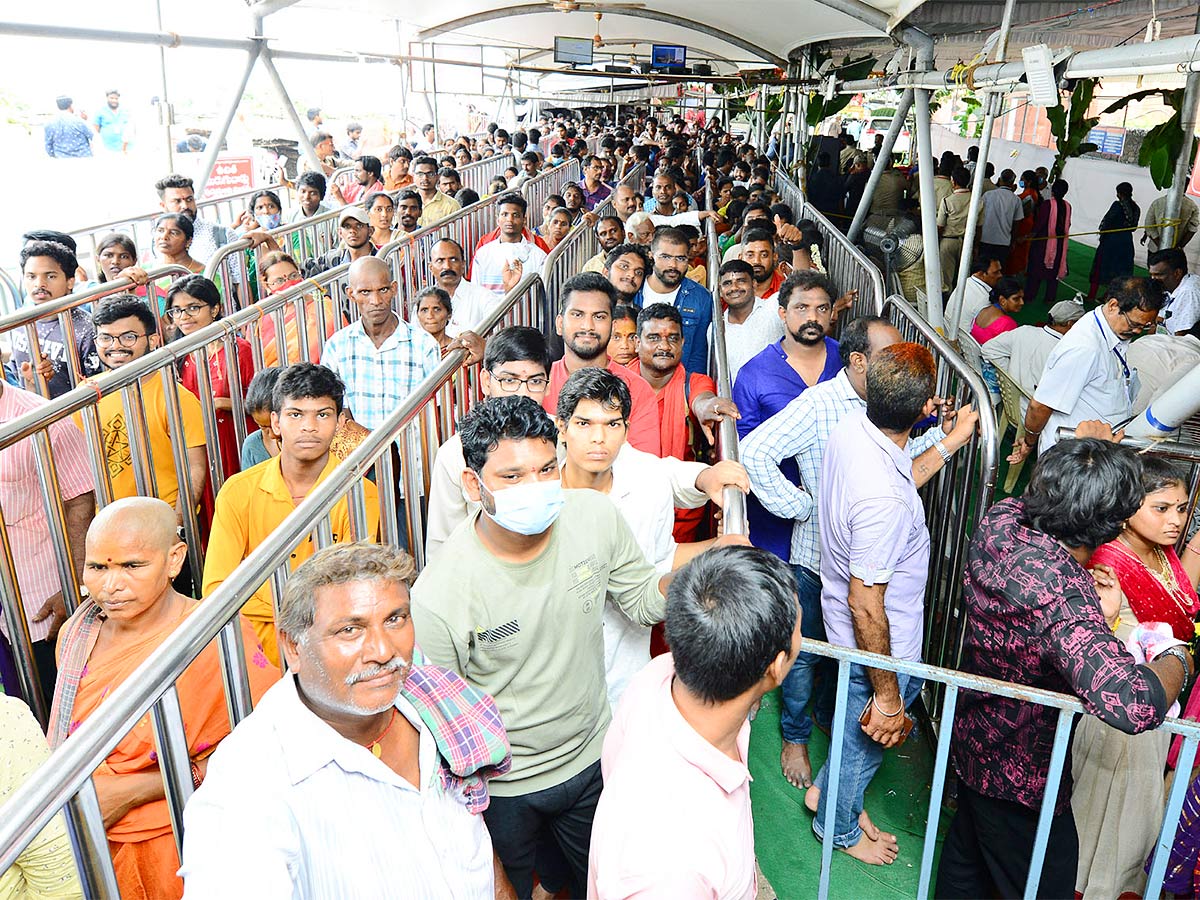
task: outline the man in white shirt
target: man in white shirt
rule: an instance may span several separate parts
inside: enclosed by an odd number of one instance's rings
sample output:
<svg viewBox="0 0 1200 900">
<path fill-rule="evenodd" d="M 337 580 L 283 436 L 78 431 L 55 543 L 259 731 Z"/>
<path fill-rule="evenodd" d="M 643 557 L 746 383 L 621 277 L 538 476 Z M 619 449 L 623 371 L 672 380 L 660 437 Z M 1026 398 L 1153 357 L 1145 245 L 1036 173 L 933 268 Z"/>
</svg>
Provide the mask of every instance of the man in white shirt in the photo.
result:
<svg viewBox="0 0 1200 900">
<path fill-rule="evenodd" d="M 1192 334 L 1174 335 L 1160 333 L 1146 335 L 1131 344 L 1128 356 L 1130 366 L 1138 372 L 1139 390 L 1133 402 L 1133 412 L 1139 415 L 1158 397 L 1188 372 L 1200 365 L 1200 338 Z"/>
<path fill-rule="evenodd" d="M 489 804 L 487 778 L 507 771 L 511 764 L 505 732 L 493 700 L 450 671 L 424 662 L 416 648 L 408 589 L 417 574 L 410 556 L 385 545 L 354 543 L 327 547 L 302 564 L 288 581 L 279 607 L 278 630 L 289 670 L 211 757 L 202 784 L 188 803 L 181 873 L 189 898 L 262 897 L 343 897 L 486 898 L 511 888 L 497 860 L 481 813 Z"/>
<path fill-rule="evenodd" d="M 1049 323 L 1043 326 L 1023 325 L 1013 330 L 998 335 L 982 345 L 982 356 L 1008 375 L 1027 396 L 1033 396 L 1040 380 L 1047 360 L 1061 339 L 1085 313 L 1084 304 L 1071 300 L 1057 302 L 1049 311 Z M 1027 401 L 1022 397 L 1022 411 L 1027 407 Z"/>
<path fill-rule="evenodd" d="M 719 291 L 726 308 L 723 314 L 726 354 L 732 385 L 743 365 L 769 345 L 783 338 L 784 326 L 778 312 L 778 302 L 773 298 L 755 297 L 753 267 L 743 260 L 733 260 L 722 265 L 719 271 Z"/>
<path fill-rule="evenodd" d="M 564 488 L 595 490 L 608 495 L 625 520 L 646 557 L 660 575 L 673 571 L 718 542 L 714 540 L 677 544 L 672 534 L 676 502 L 672 489 L 672 475 L 684 466 L 691 481 L 735 485 L 748 493 L 749 480 L 740 464 L 724 461 L 712 467 L 699 463 L 660 458 L 626 445 L 628 420 L 632 404 L 628 387 L 619 377 L 601 368 L 578 369 L 567 380 L 559 394 L 556 416 L 560 435 L 561 480 Z M 650 660 L 650 628 L 630 621 L 610 600 L 604 612 L 605 673 L 609 700 L 614 710 L 626 685 Z M 680 506 L 699 509 L 709 498 L 704 492 L 692 486 Z"/>
<path fill-rule="evenodd" d="M 995 253 L 981 252 L 976 258 L 973 268 L 973 272 L 964 285 L 956 287 L 946 304 L 944 315 L 944 328 L 949 335 L 956 326 L 959 330 L 969 329 L 976 316 L 990 304 L 991 290 L 999 281 L 1003 273 L 1001 260 Z"/>
<path fill-rule="evenodd" d="M 547 252 L 533 240 L 531 233 L 526 230 L 527 201 L 518 193 L 513 192 L 505 195 L 497 201 L 497 231 L 483 239 L 475 251 L 471 266 L 471 278 L 474 283 L 498 295 L 504 295 L 505 271 L 519 267 L 520 274 L 540 272 L 545 264 Z"/>
<path fill-rule="evenodd" d="M 1200 277 L 1189 273 L 1186 255 L 1180 248 L 1169 248 L 1150 254 L 1148 258 L 1149 274 L 1163 286 L 1169 295 L 1161 313 L 1166 331 L 1176 335 L 1187 333 L 1200 334 Z"/>
<path fill-rule="evenodd" d="M 450 337 L 456 337 L 462 332 L 476 329 L 478 325 L 503 300 L 503 294 L 496 294 L 465 279 L 466 267 L 463 248 L 454 239 L 446 238 L 434 244 L 430 251 L 430 263 L 436 285 L 446 291 L 451 296 L 452 314 L 445 331 Z"/>
<path fill-rule="evenodd" d="M 1163 300 L 1162 289 L 1149 279 L 1132 277 L 1116 280 L 1108 286 L 1109 300 L 1082 319 L 1059 343 L 1048 359 L 1038 388 L 1025 416 L 1025 439 L 1014 448 L 1009 458 L 1011 465 L 1023 461 L 1035 445 L 1043 452 L 1056 443 L 1060 426 L 1073 428 L 1084 420 L 1102 420 L 1115 427 L 1133 418 L 1132 403 L 1138 392 L 1136 373 L 1129 364 L 1127 356 L 1131 338 L 1154 329 Z"/>
<path fill-rule="evenodd" d="M 1147 210 L 1143 226 L 1144 230 L 1140 242 L 1146 246 L 1148 255 L 1162 249 L 1162 224 L 1166 219 L 1167 194 L 1163 194 L 1154 200 Z M 1174 247 L 1185 248 L 1200 228 L 1200 208 L 1192 198 L 1183 195 L 1179 216 L 1180 223 L 1176 227 Z"/>
<path fill-rule="evenodd" d="M 980 252 L 997 255 L 1005 264 L 1011 250 L 1013 225 L 1024 218 L 1022 202 L 1015 192 L 1015 173 L 1010 169 L 1006 169 L 1001 172 L 999 182 L 995 189 L 987 191 L 982 197 L 982 218 Z"/>
</svg>

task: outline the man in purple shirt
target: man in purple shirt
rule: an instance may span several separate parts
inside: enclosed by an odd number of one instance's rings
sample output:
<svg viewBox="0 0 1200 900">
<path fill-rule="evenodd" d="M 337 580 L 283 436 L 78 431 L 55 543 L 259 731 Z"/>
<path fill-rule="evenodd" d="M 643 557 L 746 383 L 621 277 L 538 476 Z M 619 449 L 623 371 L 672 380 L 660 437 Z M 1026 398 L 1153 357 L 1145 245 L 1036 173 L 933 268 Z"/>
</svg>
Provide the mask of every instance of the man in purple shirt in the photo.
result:
<svg viewBox="0 0 1200 900">
<path fill-rule="evenodd" d="M 1139 665 L 1106 623 L 1094 577 L 1084 566 L 1096 548 L 1115 539 L 1143 501 L 1141 462 L 1135 452 L 1104 440 L 1088 438 L 1058 442 L 1040 458 L 1024 497 L 1003 500 L 991 508 L 977 527 L 968 551 L 962 608 L 967 620 L 962 663 L 963 671 L 1078 697 L 1087 712 L 1127 735 L 1157 728 L 1193 672 L 1192 658 L 1180 641 L 1169 640 L 1147 652 L 1152 661 Z M 951 752 L 959 778 L 958 807 L 944 843 L 935 895 L 944 898 L 1021 895 L 1026 884 L 1040 809 L 1046 790 L 1058 709 L 1013 699 L 965 691 L 960 696 Z M 1039 897 L 1072 897 L 1078 865 L 1078 838 L 1071 808 L 1072 774 L 1069 758 L 1060 783 L 1039 884 Z M 1076 430 L 1111 437 L 1111 430 L 1100 422 L 1086 422 Z"/>
<path fill-rule="evenodd" d="M 810 386 L 834 378 L 842 367 L 837 342 L 826 335 L 831 326 L 833 303 L 837 293 L 827 276 L 811 270 L 793 272 L 778 290 L 779 315 L 784 325 L 784 337 L 778 342 L 772 343 L 742 366 L 733 388 L 733 398 L 741 416 L 737 421 L 738 438 L 743 439 L 759 425 L 781 410 Z M 786 562 L 790 557 L 792 520 L 774 517 L 751 494 L 747 499 L 749 534 L 752 544 L 775 554 Z M 800 485 L 799 473 L 794 460 L 786 460 L 779 468 L 792 484 Z"/>
<path fill-rule="evenodd" d="M 821 601 L 828 642 L 907 660 L 921 660 L 924 599 L 929 560 L 930 539 L 907 445 L 913 427 L 940 407 L 935 394 L 936 367 L 930 351 L 919 344 L 899 342 L 876 352 L 868 364 L 866 410 L 849 414 L 831 433 L 821 465 L 819 505 Z M 852 664 L 847 704 L 840 711 L 846 720 L 833 836 L 834 846 L 869 864 L 892 864 L 898 852 L 896 836 L 877 830 L 863 809 L 864 792 L 881 763 L 884 749 L 903 742 L 904 710 L 918 697 L 922 679 Z M 830 774 L 826 763 L 806 795 L 806 805 L 817 813 L 812 830 L 824 840 L 826 790 Z M 860 714 L 870 711 L 866 724 L 859 725 Z"/>
<path fill-rule="evenodd" d="M 579 183 L 584 195 L 586 209 L 590 211 L 609 197 L 612 192 L 611 188 L 603 182 L 602 178 L 604 166 L 602 161 L 597 155 L 591 155 L 586 158 L 583 177 Z"/>
</svg>

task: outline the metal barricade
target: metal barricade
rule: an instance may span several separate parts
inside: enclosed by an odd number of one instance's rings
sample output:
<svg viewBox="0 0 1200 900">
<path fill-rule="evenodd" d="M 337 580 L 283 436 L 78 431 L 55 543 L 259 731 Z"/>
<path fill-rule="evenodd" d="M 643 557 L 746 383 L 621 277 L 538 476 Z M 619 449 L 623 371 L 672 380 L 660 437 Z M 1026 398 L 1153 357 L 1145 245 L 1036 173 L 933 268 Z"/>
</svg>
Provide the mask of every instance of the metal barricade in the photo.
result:
<svg viewBox="0 0 1200 900">
<path fill-rule="evenodd" d="M 887 296 L 882 274 L 876 265 L 818 210 L 806 202 L 800 189 L 782 170 L 774 171 L 773 186 L 783 199 L 795 212 L 797 219 L 805 218 L 814 222 L 823 238 L 822 260 L 827 273 L 840 291 L 858 290 L 858 297 L 848 316 L 844 320 L 860 315 L 878 315 Z"/>
<path fill-rule="evenodd" d="M 580 160 L 572 159 L 560 165 L 546 170 L 535 177 L 524 182 L 520 189 L 528 204 L 527 217 L 527 226 L 531 231 L 540 228 L 543 223 L 543 206 L 550 195 L 559 193 L 568 182 L 579 182 L 582 176 Z"/>
<path fill-rule="evenodd" d="M 463 187 L 470 188 L 482 197 L 490 193 L 489 186 L 492 179 L 498 175 L 502 175 L 505 169 L 511 166 L 519 167 L 511 153 L 499 153 L 490 157 L 469 163 L 458 169 Z"/>
<path fill-rule="evenodd" d="M 718 397 L 732 398 L 732 384 L 725 344 L 724 318 L 720 300 L 719 281 L 720 252 L 718 246 L 715 220 L 711 217 L 705 220 L 706 238 L 708 247 L 707 272 L 713 307 L 710 343 L 710 372 L 716 384 Z M 745 496 L 738 489 L 726 487 L 723 494 L 723 527 L 727 533 L 747 535 L 748 527 Z M 717 431 L 717 451 L 720 459 L 739 461 L 739 438 L 734 420 L 725 417 L 719 424 Z M 705 208 L 710 210 L 714 209 L 714 189 L 710 178 L 705 191 Z"/>
<path fill-rule="evenodd" d="M 99 239 L 114 230 L 130 235 L 139 251 L 150 248 L 153 243 L 153 222 L 164 213 L 159 209 L 152 212 L 114 220 L 73 230 L 69 233 L 76 240 L 78 247 L 77 256 L 81 264 L 88 260 L 94 260 Z M 267 186 L 239 192 L 208 200 L 197 200 L 198 217 L 210 222 L 231 221 L 246 208 L 246 203 L 251 196 L 261 190 L 271 190 L 280 197 L 283 213 L 287 212 L 292 203 L 291 189 L 287 184 L 277 183 Z"/>
<path fill-rule="evenodd" d="M 4 269 L 0 267 L 0 315 L 10 315 L 20 307 L 22 294 L 16 280 Z"/>
<path fill-rule="evenodd" d="M 933 354 L 938 366 L 937 396 L 954 400 L 958 408 L 970 402 L 979 414 L 978 431 L 968 444 L 952 457 L 951 461 L 921 489 L 932 548 L 926 594 L 925 659 L 932 664 L 954 668 L 958 665 L 965 624 L 961 608 L 962 579 L 967 547 L 976 525 L 993 501 L 998 468 L 1000 435 L 986 384 L 949 343 L 928 324 L 903 298 L 893 295 L 886 300 L 883 315 L 897 327 L 905 340 L 925 345 Z M 932 714 L 937 706 L 935 697 L 930 705 Z"/>
<path fill-rule="evenodd" d="M 192 791 L 185 738 L 174 685 L 189 664 L 218 636 L 223 680 L 232 726 L 251 711 L 243 660 L 239 660 L 239 610 L 267 577 L 286 584 L 291 552 L 315 533 L 318 546 L 329 544 L 329 530 L 321 527 L 335 505 L 345 497 L 354 523 L 366 523 L 362 479 L 375 468 L 379 484 L 395 484 L 400 474 L 411 496 L 416 496 L 414 479 L 422 446 L 428 443 L 428 429 L 446 395 L 456 395 L 455 404 L 465 404 L 478 396 L 465 378 L 464 351 L 455 351 L 374 431 L 280 525 L 121 685 L 105 698 L 103 706 L 58 747 L 37 773 L 8 797 L 0 817 L 0 871 L 6 870 L 60 808 L 67 807 L 85 897 L 118 898 L 115 876 L 91 776 L 135 724 L 149 711 L 160 724 L 166 750 L 158 755 L 179 840 L 182 805 Z M 483 335 L 510 324 L 541 326 L 540 275 L 527 275 L 478 328 Z M 106 377 L 105 388 L 136 383 L 139 377 L 160 367 L 163 377 L 170 377 L 171 361 L 224 335 L 228 329 L 217 323 L 192 336 L 179 348 L 166 348 Z M 409 530 L 410 546 L 421 548 L 423 520 L 419 503 L 407 503 L 407 522 L 399 521 L 394 491 L 380 491 L 380 519 L 383 542 L 397 544 L 401 527 Z M 45 428 L 40 411 L 0 426 L 0 448 Z M 54 402 L 51 409 L 56 418 L 84 407 L 87 401 L 81 389 Z M 246 310 L 234 315 L 235 325 L 257 320 L 261 310 Z M 400 473 L 393 467 L 392 446 L 400 447 Z M 11 577 L 10 563 L 0 563 L 0 579 Z M 266 302 L 283 303 L 289 299 L 282 294 Z M 355 524 L 355 538 L 364 536 Z"/>
</svg>

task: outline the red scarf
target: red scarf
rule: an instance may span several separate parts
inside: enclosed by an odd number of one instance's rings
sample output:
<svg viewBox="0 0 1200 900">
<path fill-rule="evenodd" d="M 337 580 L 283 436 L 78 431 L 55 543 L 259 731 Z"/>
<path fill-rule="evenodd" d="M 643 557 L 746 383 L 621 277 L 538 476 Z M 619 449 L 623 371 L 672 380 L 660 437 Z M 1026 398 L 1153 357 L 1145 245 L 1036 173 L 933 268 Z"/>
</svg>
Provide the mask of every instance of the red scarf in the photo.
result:
<svg viewBox="0 0 1200 900">
<path fill-rule="evenodd" d="M 1164 548 L 1164 555 L 1178 587 L 1172 592 L 1137 556 L 1133 551 L 1117 539 L 1097 549 L 1088 565 L 1104 564 L 1112 567 L 1139 623 L 1164 622 L 1170 625 L 1176 638 L 1189 643 L 1196 637 L 1194 617 L 1200 606 L 1200 601 L 1173 547 Z"/>
</svg>

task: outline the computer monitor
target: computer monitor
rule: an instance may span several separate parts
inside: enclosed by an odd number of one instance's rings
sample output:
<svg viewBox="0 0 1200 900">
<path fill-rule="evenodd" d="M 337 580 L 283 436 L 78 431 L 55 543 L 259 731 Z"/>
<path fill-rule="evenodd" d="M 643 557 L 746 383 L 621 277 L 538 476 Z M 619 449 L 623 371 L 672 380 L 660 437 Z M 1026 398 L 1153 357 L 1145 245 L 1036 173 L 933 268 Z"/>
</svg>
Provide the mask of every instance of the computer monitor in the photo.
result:
<svg viewBox="0 0 1200 900">
<path fill-rule="evenodd" d="M 656 69 L 685 66 L 687 47 L 682 45 L 665 45 L 653 44 L 651 58 L 651 67 Z"/>
<path fill-rule="evenodd" d="M 556 36 L 554 47 L 554 62 L 559 63 L 577 65 L 591 65 L 593 61 L 593 40 L 589 38 L 580 38 Z"/>
</svg>

